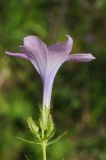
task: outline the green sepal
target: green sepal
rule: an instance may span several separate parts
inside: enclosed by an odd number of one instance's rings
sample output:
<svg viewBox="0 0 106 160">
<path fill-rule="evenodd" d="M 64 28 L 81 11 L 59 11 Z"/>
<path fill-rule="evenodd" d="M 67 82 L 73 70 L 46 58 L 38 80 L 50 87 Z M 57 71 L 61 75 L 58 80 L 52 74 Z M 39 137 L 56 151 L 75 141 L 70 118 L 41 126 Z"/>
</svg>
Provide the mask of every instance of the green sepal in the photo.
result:
<svg viewBox="0 0 106 160">
<path fill-rule="evenodd" d="M 40 128 L 39 133 L 41 140 L 42 141 L 46 140 L 47 142 L 52 136 L 53 138 L 54 132 L 54 127 L 55 129 L 52 117 L 50 113 L 50 109 L 46 108 L 44 108 L 40 109 L 40 111 L 39 124 L 38 122 L 39 126 L 39 130 Z"/>
<path fill-rule="evenodd" d="M 38 125 L 36 123 L 32 118 L 33 117 L 28 117 L 26 121 L 27 121 L 28 126 L 31 132 L 35 135 L 38 133 L 39 129 Z"/>
<path fill-rule="evenodd" d="M 50 110 L 47 108 L 43 108 L 41 109 L 40 110 L 40 114 L 39 121 L 39 125 L 41 129 L 41 130 L 46 131 L 48 123 L 49 113 L 50 115 Z"/>
<path fill-rule="evenodd" d="M 19 137 L 15 137 L 18 139 L 23 141 L 27 143 L 33 144 L 37 144 L 41 145 L 41 143 L 33 141 L 27 140 Z"/>
<path fill-rule="evenodd" d="M 48 137 L 48 140 L 52 138 L 53 137 L 55 133 L 55 128 Z"/>
<path fill-rule="evenodd" d="M 54 127 L 55 129 L 52 117 L 50 113 L 49 113 L 48 117 L 47 130 L 47 134 L 48 140 L 51 136 L 52 137 L 53 134 L 54 136 Z"/>
<path fill-rule="evenodd" d="M 40 134 L 40 129 L 38 124 L 31 118 L 33 117 L 28 117 L 27 120 L 26 120 L 31 133 L 40 141 L 41 141 L 41 138 L 39 132 Z"/>
<path fill-rule="evenodd" d="M 66 131 L 60 135 L 52 141 L 47 144 L 47 146 L 51 145 L 51 144 L 55 143 L 59 140 L 65 135 L 67 134 L 67 131 Z"/>
</svg>

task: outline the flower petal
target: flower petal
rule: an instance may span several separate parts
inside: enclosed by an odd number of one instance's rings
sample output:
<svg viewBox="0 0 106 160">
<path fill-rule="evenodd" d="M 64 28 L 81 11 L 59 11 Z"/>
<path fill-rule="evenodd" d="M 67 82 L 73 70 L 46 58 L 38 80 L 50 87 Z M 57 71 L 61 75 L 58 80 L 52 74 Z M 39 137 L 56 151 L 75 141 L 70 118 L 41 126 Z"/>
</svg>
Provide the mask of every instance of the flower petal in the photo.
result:
<svg viewBox="0 0 106 160">
<path fill-rule="evenodd" d="M 54 52 L 58 52 L 66 54 L 69 54 L 71 52 L 72 48 L 73 42 L 72 38 L 68 35 L 67 36 L 67 41 L 64 43 L 57 43 L 54 45 L 49 46 L 48 49 L 50 51 Z"/>
<path fill-rule="evenodd" d="M 28 36 L 24 38 L 24 46 L 28 51 L 34 55 L 36 54 L 40 54 L 46 58 L 47 58 L 47 46 L 46 45 L 43 41 L 39 40 L 41 39 L 36 36 Z"/>
<path fill-rule="evenodd" d="M 48 59 L 47 68 L 47 76 L 45 76 L 50 78 L 48 79 L 52 79 L 54 80 L 56 74 L 61 65 L 67 60 L 68 55 L 70 52 L 72 48 L 73 41 L 71 37 L 69 36 L 67 36 L 68 38 L 66 42 L 67 43 L 58 43 L 54 45 L 49 46 L 48 49 L 48 57 L 47 61 Z"/>
<path fill-rule="evenodd" d="M 67 60 L 79 62 L 89 62 L 95 59 L 95 58 L 92 54 L 88 53 L 90 54 L 73 54 L 69 55 Z"/>
<path fill-rule="evenodd" d="M 48 52 L 46 44 L 42 41 L 36 36 L 28 36 L 24 38 L 24 45 L 22 47 L 23 53 L 27 55 L 30 59 L 30 60 L 35 67 L 41 76 L 43 80 L 44 79 L 46 64 L 47 64 L 47 60 Z"/>
<path fill-rule="evenodd" d="M 10 56 L 17 57 L 29 60 L 28 56 L 22 53 L 14 53 L 6 51 L 5 52 L 6 54 Z"/>
<path fill-rule="evenodd" d="M 48 47 L 48 55 L 46 73 L 44 84 L 43 105 L 44 106 L 48 106 L 50 105 L 51 97 L 52 89 L 55 76 L 60 67 L 67 59 L 67 57 L 70 52 L 72 48 L 72 38 L 68 36 L 68 39 L 66 43 L 58 43 L 54 45 Z"/>
</svg>

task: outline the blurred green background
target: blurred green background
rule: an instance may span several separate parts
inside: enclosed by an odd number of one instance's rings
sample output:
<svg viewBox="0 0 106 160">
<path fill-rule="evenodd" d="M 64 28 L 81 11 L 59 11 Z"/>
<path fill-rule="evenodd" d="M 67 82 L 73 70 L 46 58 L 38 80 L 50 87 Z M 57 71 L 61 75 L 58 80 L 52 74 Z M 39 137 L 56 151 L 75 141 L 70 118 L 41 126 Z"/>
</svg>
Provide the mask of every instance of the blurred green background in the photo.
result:
<svg viewBox="0 0 106 160">
<path fill-rule="evenodd" d="M 47 158 L 49 160 L 106 160 L 106 38 L 106 0 L 0 0 L 0 160 L 24 160 L 26 154 L 30 160 L 41 160 L 41 150 L 39 146 L 30 145 L 16 139 L 16 136 L 31 139 L 31 136 L 28 130 L 25 120 L 26 117 L 31 115 L 35 118 L 38 117 L 39 103 L 42 103 L 42 84 L 39 76 L 32 65 L 27 61 L 6 56 L 4 53 L 5 50 L 12 51 L 19 51 L 18 46 L 23 43 L 23 37 L 32 34 L 37 35 L 49 45 L 58 41 L 65 41 L 66 39 L 65 35 L 68 34 L 72 36 L 74 40 L 73 53 L 84 52 L 89 52 L 96 56 L 96 60 L 89 63 L 76 63 L 68 62 L 63 65 L 57 74 L 54 85 L 52 99 L 52 112 L 57 130 L 57 135 L 67 130 L 68 130 L 68 134 L 55 144 L 48 147 Z"/>
</svg>

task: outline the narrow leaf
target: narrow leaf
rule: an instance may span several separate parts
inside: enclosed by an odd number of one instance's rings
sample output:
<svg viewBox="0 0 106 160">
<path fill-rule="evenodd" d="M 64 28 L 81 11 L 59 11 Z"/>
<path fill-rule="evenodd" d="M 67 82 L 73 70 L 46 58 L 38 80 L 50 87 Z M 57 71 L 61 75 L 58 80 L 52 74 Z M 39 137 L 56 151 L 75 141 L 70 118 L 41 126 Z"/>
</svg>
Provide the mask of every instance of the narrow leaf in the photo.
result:
<svg viewBox="0 0 106 160">
<path fill-rule="evenodd" d="M 15 137 L 18 139 L 23 141 L 27 143 L 34 144 L 40 144 L 42 143 L 37 143 L 33 141 L 30 141 L 19 137 Z"/>
<path fill-rule="evenodd" d="M 55 139 L 47 144 L 47 146 L 51 145 L 51 144 L 55 143 L 59 140 L 65 135 L 67 134 L 67 131 L 65 132 L 60 135 Z"/>
</svg>

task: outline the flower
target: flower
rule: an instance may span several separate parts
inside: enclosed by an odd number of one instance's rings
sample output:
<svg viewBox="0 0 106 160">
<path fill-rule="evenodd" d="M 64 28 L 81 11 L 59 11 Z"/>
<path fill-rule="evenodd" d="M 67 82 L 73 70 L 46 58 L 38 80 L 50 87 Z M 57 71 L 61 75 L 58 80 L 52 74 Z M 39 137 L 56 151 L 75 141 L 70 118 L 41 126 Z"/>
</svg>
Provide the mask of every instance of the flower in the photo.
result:
<svg viewBox="0 0 106 160">
<path fill-rule="evenodd" d="M 28 36 L 24 38 L 24 44 L 20 47 L 21 51 L 21 53 L 16 53 L 6 52 L 7 55 L 26 59 L 30 61 L 34 66 L 41 77 L 43 84 L 43 107 L 50 107 L 51 96 L 54 79 L 57 72 L 61 65 L 66 61 L 86 62 L 88 62 L 96 58 L 90 54 L 69 54 L 70 53 L 72 49 L 73 41 L 71 37 L 67 35 L 67 41 L 64 43 L 57 43 L 48 47 L 46 45 L 39 37 L 35 36 Z"/>
</svg>

